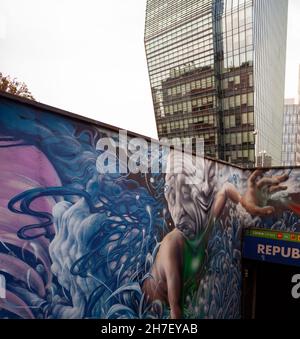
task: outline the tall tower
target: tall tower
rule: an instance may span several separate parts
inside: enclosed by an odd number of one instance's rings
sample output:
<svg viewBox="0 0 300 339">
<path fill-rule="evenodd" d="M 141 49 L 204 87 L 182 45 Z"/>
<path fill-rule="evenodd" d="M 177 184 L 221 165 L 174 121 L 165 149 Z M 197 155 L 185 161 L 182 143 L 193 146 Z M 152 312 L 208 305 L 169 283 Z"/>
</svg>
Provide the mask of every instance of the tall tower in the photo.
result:
<svg viewBox="0 0 300 339">
<path fill-rule="evenodd" d="M 196 137 L 205 139 L 205 153 L 211 156 L 251 167 L 255 164 L 255 152 L 257 157 L 262 153 L 273 160 L 273 164 L 281 164 L 281 136 L 283 112 L 288 0 L 148 0 L 146 9 L 145 46 L 155 114 L 159 138 L 180 138 L 182 142 L 187 138 Z"/>
<path fill-rule="evenodd" d="M 283 133 L 282 156 L 282 165 L 290 167 L 291 166 L 300 166 L 300 105 L 293 104 L 287 103 L 284 107 L 284 114 Z"/>
<path fill-rule="evenodd" d="M 283 132 L 282 155 L 282 166 L 300 166 L 300 65 L 299 67 L 298 92 L 298 104 L 296 99 L 285 99 L 284 111 Z"/>
</svg>

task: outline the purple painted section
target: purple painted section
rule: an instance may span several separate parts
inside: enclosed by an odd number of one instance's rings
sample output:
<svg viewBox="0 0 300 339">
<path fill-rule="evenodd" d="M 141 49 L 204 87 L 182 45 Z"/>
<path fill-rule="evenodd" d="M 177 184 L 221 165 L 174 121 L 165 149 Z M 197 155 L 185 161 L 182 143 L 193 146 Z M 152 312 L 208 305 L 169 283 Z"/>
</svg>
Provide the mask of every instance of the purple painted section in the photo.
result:
<svg viewBox="0 0 300 339">
<path fill-rule="evenodd" d="M 25 224 L 35 224 L 41 222 L 40 218 L 13 213 L 7 207 L 9 201 L 17 195 L 27 190 L 39 187 L 44 187 L 61 186 L 61 182 L 52 165 L 43 153 L 33 146 L 16 146 L 18 147 L 0 148 L 0 217 L 0 242 L 4 244 L 9 249 L 11 245 L 23 252 L 22 258 L 17 258 L 3 254 L 0 255 L 0 271 L 9 274 L 27 287 L 29 291 L 32 291 L 40 297 L 45 297 L 45 289 L 48 288 L 52 281 L 51 262 L 48 249 L 49 245 L 49 241 L 44 237 L 30 241 L 20 239 L 17 235 L 18 230 Z M 34 318 L 29 306 L 22 298 L 8 291 L 6 300 L 0 300 L 0 306 L 10 312 L 17 314 L 21 317 L 28 318 Z M 52 213 L 53 206 L 57 203 L 54 198 L 42 197 L 32 203 L 32 208 L 37 211 L 42 211 Z M 43 277 L 32 267 L 26 263 L 26 253 L 29 253 L 43 265 Z M 34 234 L 39 231 L 33 231 L 32 234 Z M 2 142 L 2 147 L 6 144 Z M 52 234 L 54 230 L 52 226 Z"/>
<path fill-rule="evenodd" d="M 7 290 L 6 295 L 6 299 L 0 299 L 0 308 L 2 308 L 8 311 L 17 315 L 22 318 L 29 319 L 34 319 L 34 315 L 32 313 L 30 309 L 23 300 L 13 293 Z"/>
<path fill-rule="evenodd" d="M 16 232 L 20 227 L 24 225 L 24 221 L 29 224 L 39 222 L 35 217 L 20 215 L 10 212 L 7 208 L 8 202 L 15 196 L 27 190 L 38 187 L 43 187 L 60 186 L 61 182 L 53 167 L 46 157 L 39 150 L 32 146 L 20 146 L 22 147 L 0 148 L 0 171 L 1 175 L 0 182 L 1 186 L 0 197 L 0 222 L 2 227 L 10 229 Z M 32 208 L 38 211 L 45 211 L 51 213 L 55 202 L 53 198 L 42 197 L 32 203 Z"/>
</svg>

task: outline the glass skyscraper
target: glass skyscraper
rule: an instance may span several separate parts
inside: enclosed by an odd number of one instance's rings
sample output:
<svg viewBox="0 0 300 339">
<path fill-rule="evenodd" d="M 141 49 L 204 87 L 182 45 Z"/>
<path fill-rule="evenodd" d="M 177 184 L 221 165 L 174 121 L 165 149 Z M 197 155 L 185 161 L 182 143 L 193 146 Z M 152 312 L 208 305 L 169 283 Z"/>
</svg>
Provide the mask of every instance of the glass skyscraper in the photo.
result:
<svg viewBox="0 0 300 339">
<path fill-rule="evenodd" d="M 282 156 L 282 166 L 300 166 L 300 105 L 292 104 L 286 104 L 284 107 L 284 116 L 283 133 Z"/>
<path fill-rule="evenodd" d="M 148 0 L 146 12 L 145 45 L 157 127 L 159 138 L 180 138 L 180 142 L 187 138 L 196 137 L 205 139 L 205 154 L 234 163 L 251 166 L 255 164 L 255 153 L 262 152 L 273 159 L 273 165 L 281 164 L 281 154 L 286 45 L 288 0 Z"/>
</svg>

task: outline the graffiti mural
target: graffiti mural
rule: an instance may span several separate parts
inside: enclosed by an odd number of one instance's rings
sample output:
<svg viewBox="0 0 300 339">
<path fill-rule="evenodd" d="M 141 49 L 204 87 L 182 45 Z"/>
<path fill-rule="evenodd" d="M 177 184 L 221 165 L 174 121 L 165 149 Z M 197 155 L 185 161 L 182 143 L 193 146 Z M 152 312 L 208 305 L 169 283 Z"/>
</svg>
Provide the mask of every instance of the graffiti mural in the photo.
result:
<svg viewBox="0 0 300 339">
<path fill-rule="evenodd" d="M 100 138 L 108 137 L 117 140 L 116 131 L 38 107 L 30 106 L 6 97 L 0 97 L 0 180 L 1 184 L 0 215 L 0 273 L 5 281 L 5 298 L 0 298 L 0 318 L 171 318 L 239 318 L 241 290 L 241 237 L 243 228 L 254 226 L 299 231 L 299 171 L 249 172 L 202 158 L 197 173 L 197 183 L 185 184 L 193 174 L 192 164 L 186 161 L 181 172 L 172 171 L 153 173 L 129 171 L 124 173 L 119 166 L 115 173 L 99 173 L 99 157 L 105 153 L 98 147 Z M 180 162 L 177 152 L 171 151 L 165 157 L 167 167 L 175 169 Z M 156 162 L 161 165 L 163 156 L 157 154 Z"/>
</svg>

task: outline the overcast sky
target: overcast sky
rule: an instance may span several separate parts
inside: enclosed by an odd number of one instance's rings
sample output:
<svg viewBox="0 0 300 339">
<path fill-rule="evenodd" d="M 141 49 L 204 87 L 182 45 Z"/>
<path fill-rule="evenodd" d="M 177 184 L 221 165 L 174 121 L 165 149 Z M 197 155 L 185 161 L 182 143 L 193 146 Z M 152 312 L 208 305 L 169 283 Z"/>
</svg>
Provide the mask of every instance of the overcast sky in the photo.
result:
<svg viewBox="0 0 300 339">
<path fill-rule="evenodd" d="M 25 0 L 0 0 L 0 71 L 24 81 L 38 101 L 148 136 L 157 137 L 143 41 L 146 0 Z M 287 68 L 286 97 L 297 97 L 298 64 L 300 64 L 300 0 L 290 0 Z"/>
</svg>

